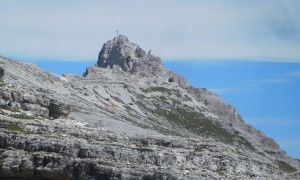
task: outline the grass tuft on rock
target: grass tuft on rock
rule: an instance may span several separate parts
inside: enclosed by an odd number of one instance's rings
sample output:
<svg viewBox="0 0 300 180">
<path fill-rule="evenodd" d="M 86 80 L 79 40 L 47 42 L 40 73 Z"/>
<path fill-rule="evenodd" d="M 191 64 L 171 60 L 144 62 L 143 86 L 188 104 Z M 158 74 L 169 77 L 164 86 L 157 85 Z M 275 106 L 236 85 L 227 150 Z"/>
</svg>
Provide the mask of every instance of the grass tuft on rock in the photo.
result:
<svg viewBox="0 0 300 180">
<path fill-rule="evenodd" d="M 176 124 L 176 125 L 184 128 L 196 134 L 202 135 L 210 137 L 213 137 L 225 143 L 229 144 L 233 144 L 237 143 L 249 149 L 254 150 L 256 149 L 247 141 L 247 140 L 242 137 L 232 134 L 228 132 L 219 125 L 215 123 L 214 123 L 209 119 L 200 113 L 193 111 L 186 110 L 185 108 L 181 108 L 177 107 L 176 109 L 168 110 L 161 108 L 157 108 L 155 112 L 159 116 L 163 117 L 170 122 Z"/>
<path fill-rule="evenodd" d="M 193 100 L 188 96 L 182 96 L 178 90 L 172 90 L 161 86 L 157 87 L 151 87 L 144 89 L 140 89 L 145 93 L 160 92 L 163 94 L 155 98 L 149 99 L 144 97 L 138 96 L 138 101 L 135 102 L 140 109 L 150 113 L 159 118 L 161 117 L 166 120 L 171 124 L 175 125 L 180 128 L 183 128 L 191 132 L 202 136 L 211 137 L 228 144 L 238 145 L 253 151 L 257 151 L 252 145 L 252 144 L 244 138 L 236 134 L 232 134 L 224 129 L 218 122 L 214 122 L 210 119 L 206 117 L 200 112 L 196 110 L 184 105 L 181 101 L 186 101 Z M 177 98 L 173 98 L 174 94 Z"/>
<path fill-rule="evenodd" d="M 4 87 L 5 86 L 5 82 L 2 80 L 0 80 L 0 87 Z"/>
<path fill-rule="evenodd" d="M 0 105 L 0 109 L 11 110 L 7 108 L 8 107 L 4 105 Z"/>
<path fill-rule="evenodd" d="M 151 88 L 143 89 L 141 90 L 145 93 L 158 92 L 164 93 L 171 94 L 171 93 L 170 89 L 163 87 L 149 87 Z"/>
<path fill-rule="evenodd" d="M 297 171 L 297 169 L 293 167 L 289 164 L 283 161 L 281 161 L 277 160 L 276 163 L 281 171 L 289 173 Z"/>
<path fill-rule="evenodd" d="M 7 128 L 8 130 L 12 131 L 16 131 L 25 133 L 25 131 L 20 127 L 16 124 L 9 124 Z"/>
<path fill-rule="evenodd" d="M 28 116 L 25 114 L 15 114 L 11 115 L 13 118 L 20 119 L 35 119 L 32 117 Z"/>
</svg>

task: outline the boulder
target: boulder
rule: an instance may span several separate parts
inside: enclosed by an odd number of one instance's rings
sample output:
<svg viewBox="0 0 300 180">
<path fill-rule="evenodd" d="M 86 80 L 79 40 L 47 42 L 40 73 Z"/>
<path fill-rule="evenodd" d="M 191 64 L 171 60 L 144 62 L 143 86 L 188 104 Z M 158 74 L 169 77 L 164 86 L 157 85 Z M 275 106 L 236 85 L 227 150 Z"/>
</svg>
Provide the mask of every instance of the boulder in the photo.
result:
<svg viewBox="0 0 300 180">
<path fill-rule="evenodd" d="M 49 117 L 52 117 L 56 119 L 62 116 L 64 117 L 68 116 L 68 115 L 70 112 L 70 106 L 69 106 L 58 101 L 54 99 L 51 99 L 49 105 L 48 110 L 49 108 Z"/>
</svg>

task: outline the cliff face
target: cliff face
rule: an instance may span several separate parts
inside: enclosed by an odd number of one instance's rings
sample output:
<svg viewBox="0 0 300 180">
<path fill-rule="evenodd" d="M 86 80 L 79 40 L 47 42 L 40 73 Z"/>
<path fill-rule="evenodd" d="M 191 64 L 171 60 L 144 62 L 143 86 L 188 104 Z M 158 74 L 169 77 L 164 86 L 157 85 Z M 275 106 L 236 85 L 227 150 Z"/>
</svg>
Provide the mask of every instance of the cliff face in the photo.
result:
<svg viewBox="0 0 300 180">
<path fill-rule="evenodd" d="M 115 39 L 109 41 L 103 45 L 103 47 L 100 52 L 98 57 L 98 61 L 96 65 L 100 67 L 108 67 L 113 68 L 114 65 L 118 65 L 126 72 L 130 72 L 134 74 L 141 74 L 147 76 L 160 76 L 164 70 L 163 66 L 161 64 L 161 58 L 154 56 L 149 52 L 147 53 L 136 44 L 129 41 L 127 37 L 123 35 L 118 35 L 120 36 L 113 38 Z"/>
<path fill-rule="evenodd" d="M 123 71 L 140 76 L 145 77 L 159 77 L 159 78 L 169 82 L 175 82 L 182 86 L 187 88 L 188 84 L 186 80 L 180 76 L 172 72 L 167 70 L 162 66 L 160 58 L 151 54 L 151 50 L 146 55 L 146 52 L 136 44 L 129 41 L 127 37 L 123 35 L 120 35 L 104 44 L 99 54 L 98 59 L 96 66 L 104 68 L 113 68 L 113 66 L 119 66 Z"/>
<path fill-rule="evenodd" d="M 99 56 L 96 66 L 89 67 L 82 77 L 67 75 L 60 76 L 47 73 L 32 64 L 24 63 L 0 57 L 0 71 L 2 75 L 0 86 L 0 177 L 19 178 L 78 179 L 199 179 L 231 179 L 235 178 L 242 179 L 300 179 L 299 173 L 300 165 L 299 161 L 289 157 L 279 148 L 278 144 L 259 131 L 244 122 L 234 108 L 223 101 L 216 95 L 204 89 L 199 89 L 191 87 L 184 78 L 165 69 L 160 62 L 159 58 L 144 51 L 137 45 L 129 41 L 127 37 L 121 35 L 104 44 Z M 115 105 L 113 108 L 107 99 L 113 99 Z"/>
</svg>

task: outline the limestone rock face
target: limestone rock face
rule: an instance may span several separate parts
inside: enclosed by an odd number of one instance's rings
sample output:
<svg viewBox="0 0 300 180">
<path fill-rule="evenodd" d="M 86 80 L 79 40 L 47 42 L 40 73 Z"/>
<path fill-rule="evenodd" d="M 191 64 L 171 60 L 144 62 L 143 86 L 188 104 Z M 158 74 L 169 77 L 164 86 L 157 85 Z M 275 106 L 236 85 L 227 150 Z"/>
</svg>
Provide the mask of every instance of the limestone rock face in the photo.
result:
<svg viewBox="0 0 300 180">
<path fill-rule="evenodd" d="M 99 54 L 98 59 L 96 66 L 104 68 L 113 68 L 114 65 L 121 67 L 123 71 L 127 72 L 144 77 L 154 77 L 154 76 L 163 78 L 164 81 L 169 82 L 173 82 L 178 84 L 184 87 L 188 86 L 187 82 L 183 77 L 165 69 L 161 63 L 161 59 L 159 57 L 152 55 L 150 49 L 148 53 L 147 53 L 138 45 L 129 41 L 127 37 L 123 35 L 120 35 L 104 44 Z"/>
<path fill-rule="evenodd" d="M 135 74 L 142 74 L 146 76 L 153 76 L 157 75 L 157 76 L 161 74 L 163 70 L 161 63 L 161 58 L 148 54 L 136 44 L 129 41 L 127 37 L 123 35 L 119 35 L 119 36 L 114 38 L 113 40 L 109 40 L 108 42 L 104 44 L 99 54 L 98 59 L 97 66 L 105 68 L 108 67 L 113 68 L 114 64 L 120 66 L 125 72 L 129 72 Z"/>
<path fill-rule="evenodd" d="M 28 89 L 28 84 L 24 87 L 22 84 L 22 78 L 12 77 L 16 80 L 12 83 L 7 83 L 8 81 L 4 78 L 1 86 L 0 93 L 0 105 L 8 110 L 13 110 L 18 114 L 11 114 L 11 116 L 17 116 L 27 118 L 31 118 L 40 116 L 43 117 L 59 118 L 61 116 L 65 117 L 69 114 L 70 110 L 70 106 L 60 101 L 55 97 L 50 97 L 46 89 L 42 91 L 38 86 L 30 85 L 35 89 Z M 17 67 L 22 68 L 18 65 L 13 65 L 12 62 L 11 66 L 7 66 L 9 64 L 4 64 L 7 68 L 8 79 L 12 78 L 10 75 L 11 73 L 14 74 L 19 70 L 15 68 Z M 37 74 L 42 82 L 43 78 L 42 74 Z M 28 68 L 32 70 L 32 67 L 26 67 Z M 20 76 L 24 75 L 21 72 Z M 37 70 L 41 73 L 43 71 Z M 3 70 L 4 72 L 4 68 L 0 68 Z"/>
<path fill-rule="evenodd" d="M 72 75 L 58 75 L 47 73 L 34 65 L 0 57 L 0 64 L 5 73 L 1 80 L 0 89 L 0 179 L 137 179 L 300 179 L 300 161 L 287 156 L 277 143 L 244 121 L 233 107 L 225 102 L 216 95 L 203 88 L 193 88 L 181 76 L 164 69 L 159 58 L 147 53 L 137 45 L 131 42 L 124 36 L 119 36 L 114 39 L 105 43 L 100 53 L 97 65 L 88 68 L 83 77 Z M 108 100 L 114 99 L 113 107 Z"/>
</svg>

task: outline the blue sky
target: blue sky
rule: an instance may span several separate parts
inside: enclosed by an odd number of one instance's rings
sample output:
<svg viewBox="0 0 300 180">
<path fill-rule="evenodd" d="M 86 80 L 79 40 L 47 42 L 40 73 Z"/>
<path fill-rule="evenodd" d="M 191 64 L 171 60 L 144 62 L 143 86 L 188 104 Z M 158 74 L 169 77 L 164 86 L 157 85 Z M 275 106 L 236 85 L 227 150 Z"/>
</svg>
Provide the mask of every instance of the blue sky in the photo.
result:
<svg viewBox="0 0 300 180">
<path fill-rule="evenodd" d="M 236 107 L 246 122 L 253 125 L 275 139 L 289 155 L 300 158 L 300 123 L 299 104 L 300 54 L 300 0 L 249 0 L 239 1 L 235 0 L 221 1 L 188 0 L 184 1 L 176 0 L 147 0 L 143 1 L 133 0 L 124 1 L 120 0 L 103 1 L 89 0 L 85 1 L 73 0 L 58 1 L 18 0 L 1 0 L 0 9 L 0 55 L 35 63 L 47 70 L 58 74 L 67 73 L 74 73 L 81 75 L 85 68 L 96 63 L 98 54 L 104 42 L 113 38 L 118 30 L 146 50 L 151 49 L 152 53 L 162 58 L 166 67 L 186 77 L 193 86 L 206 88 L 214 92 Z"/>
</svg>

